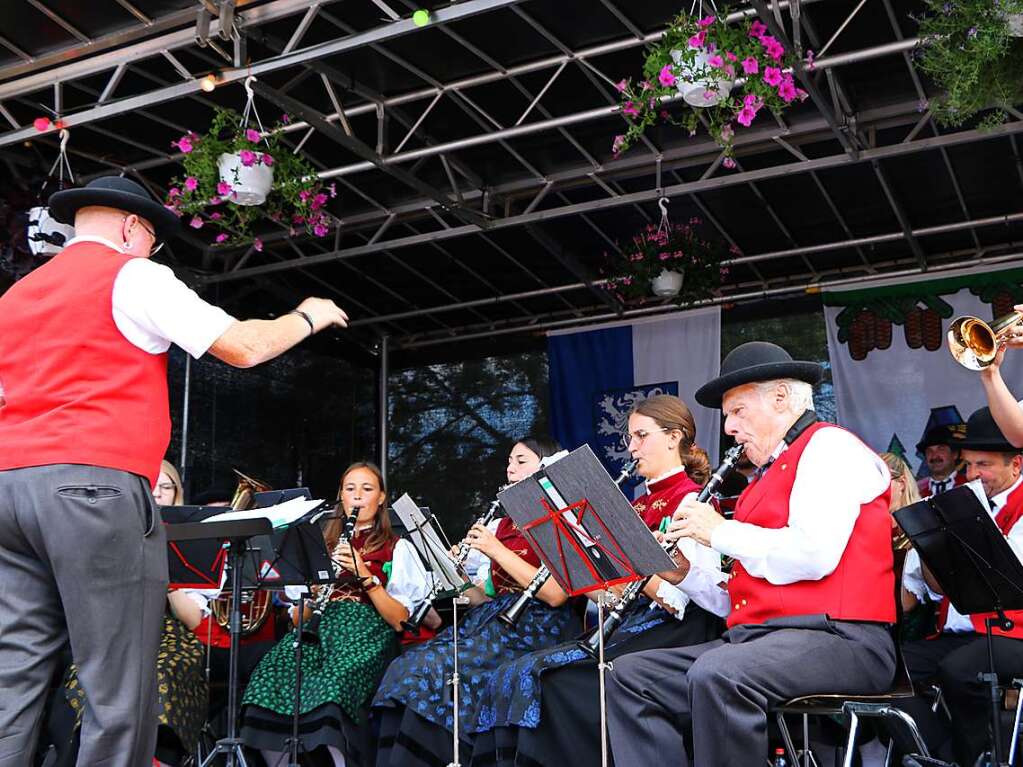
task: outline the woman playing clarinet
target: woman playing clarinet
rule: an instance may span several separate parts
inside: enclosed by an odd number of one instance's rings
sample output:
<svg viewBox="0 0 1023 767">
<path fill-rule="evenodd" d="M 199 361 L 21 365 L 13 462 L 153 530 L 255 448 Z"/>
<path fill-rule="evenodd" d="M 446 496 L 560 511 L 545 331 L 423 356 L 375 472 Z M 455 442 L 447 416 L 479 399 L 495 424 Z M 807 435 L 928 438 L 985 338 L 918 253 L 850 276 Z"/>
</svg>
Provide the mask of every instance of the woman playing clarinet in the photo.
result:
<svg viewBox="0 0 1023 767">
<path fill-rule="evenodd" d="M 473 605 L 458 625 L 459 699 L 458 712 L 461 735 L 473 718 L 480 690 L 494 670 L 505 661 L 566 640 L 578 631 L 578 621 L 566 603 L 568 597 L 552 578 L 539 590 L 514 629 L 496 618 L 517 600 L 519 593 L 529 584 L 539 569 L 540 561 L 509 517 L 502 518 L 494 531 L 481 524 L 473 525 L 467 537 L 468 546 L 486 556 L 490 566 L 481 568 L 479 578 L 486 580 L 482 587 L 465 592 Z M 377 767 L 421 767 L 452 762 L 453 754 L 454 709 L 449 683 L 453 670 L 453 630 L 450 626 L 430 641 L 407 651 L 389 667 L 372 704 L 380 725 Z M 509 455 L 506 479 L 513 484 L 538 471 L 541 459 L 556 454 L 558 447 L 546 440 L 527 438 L 515 443 Z M 471 744 L 462 739 L 459 752 L 467 757 Z"/>
<path fill-rule="evenodd" d="M 332 519 L 323 532 L 340 577 L 330 592 L 317 592 L 318 628 L 315 638 L 306 635 L 303 643 L 300 735 L 304 752 L 325 748 L 336 766 L 365 764 L 367 747 L 366 708 L 388 663 L 397 655 L 399 634 L 412 609 L 429 595 L 431 583 L 411 543 L 393 534 L 386 506 L 386 491 L 380 469 L 368 462 L 358 462 L 347 468 L 341 479 L 339 497 L 345 518 Z M 244 694 L 242 714 L 242 738 L 247 745 L 261 750 L 268 765 L 285 764 L 280 755 L 290 734 L 295 691 L 295 633 L 282 639 L 260 662 Z M 306 604 L 303 623 L 313 621 L 313 609 Z M 347 529 L 354 535 L 349 539 L 342 533 Z M 292 617 L 297 622 L 297 608 Z"/>
</svg>

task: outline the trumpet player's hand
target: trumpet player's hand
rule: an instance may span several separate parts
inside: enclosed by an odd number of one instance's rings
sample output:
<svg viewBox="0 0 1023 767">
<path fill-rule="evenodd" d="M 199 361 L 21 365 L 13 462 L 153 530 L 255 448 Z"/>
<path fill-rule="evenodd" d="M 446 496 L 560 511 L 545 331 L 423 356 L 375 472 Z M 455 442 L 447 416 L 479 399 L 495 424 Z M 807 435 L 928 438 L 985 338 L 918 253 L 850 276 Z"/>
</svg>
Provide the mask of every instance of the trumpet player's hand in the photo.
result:
<svg viewBox="0 0 1023 767">
<path fill-rule="evenodd" d="M 357 550 L 353 551 L 350 546 L 340 546 L 336 556 L 336 560 L 341 567 L 346 571 L 354 575 L 361 577 L 365 577 L 369 575 L 369 571 Z"/>
<path fill-rule="evenodd" d="M 474 524 L 467 534 L 466 539 L 470 547 L 475 550 L 479 551 L 491 559 L 494 559 L 507 549 L 487 527 L 479 524 Z"/>
<path fill-rule="evenodd" d="M 665 541 L 676 542 L 682 538 L 691 538 L 704 545 L 709 546 L 713 531 L 726 520 L 710 504 L 697 502 L 694 496 L 690 496 L 683 500 L 674 514 L 665 535 Z"/>
</svg>

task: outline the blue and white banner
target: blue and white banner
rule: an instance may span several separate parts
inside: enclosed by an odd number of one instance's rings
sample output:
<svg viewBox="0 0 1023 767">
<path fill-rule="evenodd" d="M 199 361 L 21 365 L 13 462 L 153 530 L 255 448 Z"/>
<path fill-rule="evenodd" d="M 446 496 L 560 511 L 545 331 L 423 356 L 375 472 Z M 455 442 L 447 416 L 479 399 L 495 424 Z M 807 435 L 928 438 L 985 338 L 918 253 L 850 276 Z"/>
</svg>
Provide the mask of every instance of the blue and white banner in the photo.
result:
<svg viewBox="0 0 1023 767">
<path fill-rule="evenodd" d="M 587 442 L 612 474 L 616 474 L 628 459 L 626 432 L 628 412 L 637 401 L 656 394 L 671 394 L 679 397 L 691 408 L 697 428 L 696 444 L 706 450 L 713 463 L 717 457 L 720 426 L 719 411 L 704 408 L 696 403 L 693 395 L 696 389 L 718 375 L 720 367 L 720 308 L 713 307 L 659 318 L 601 325 L 580 331 L 556 331 L 548 334 L 552 434 L 565 448 L 573 449 Z"/>
</svg>

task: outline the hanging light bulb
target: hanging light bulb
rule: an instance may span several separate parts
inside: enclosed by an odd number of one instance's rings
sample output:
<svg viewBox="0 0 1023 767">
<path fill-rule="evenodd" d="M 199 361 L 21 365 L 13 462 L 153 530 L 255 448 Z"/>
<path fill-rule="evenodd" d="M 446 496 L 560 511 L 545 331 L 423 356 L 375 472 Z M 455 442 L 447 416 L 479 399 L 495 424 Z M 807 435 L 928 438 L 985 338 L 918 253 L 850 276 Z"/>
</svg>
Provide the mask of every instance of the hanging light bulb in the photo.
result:
<svg viewBox="0 0 1023 767">
<path fill-rule="evenodd" d="M 215 73 L 211 72 L 204 77 L 200 79 L 199 84 L 201 90 L 208 93 L 213 92 L 217 84 L 217 78 Z"/>
<path fill-rule="evenodd" d="M 423 9 L 419 9 L 414 12 L 412 18 L 415 25 L 419 27 L 423 27 L 430 23 L 431 19 L 431 14 L 429 10 Z"/>
</svg>

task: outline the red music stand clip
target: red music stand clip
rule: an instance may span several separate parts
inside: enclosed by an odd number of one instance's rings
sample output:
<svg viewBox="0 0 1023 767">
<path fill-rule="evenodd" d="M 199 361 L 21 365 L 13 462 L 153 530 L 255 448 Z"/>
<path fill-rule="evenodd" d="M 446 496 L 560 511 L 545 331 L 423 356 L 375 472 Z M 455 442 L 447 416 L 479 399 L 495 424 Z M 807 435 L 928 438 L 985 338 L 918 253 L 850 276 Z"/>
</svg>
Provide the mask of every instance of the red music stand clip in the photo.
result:
<svg viewBox="0 0 1023 767">
<path fill-rule="evenodd" d="M 638 573 L 600 516 L 587 499 L 583 499 L 557 510 L 545 499 L 541 499 L 544 515 L 526 524 L 523 529 L 524 534 L 530 539 L 536 551 L 542 553 L 542 549 L 532 529 L 545 524 L 553 524 L 560 568 L 547 561 L 547 565 L 554 577 L 570 596 L 575 596 L 599 589 L 604 589 L 638 580 L 643 576 Z M 625 570 L 625 575 L 609 580 L 601 577 L 580 542 L 579 536 L 583 536 L 621 568 Z M 577 587 L 573 582 L 565 551 L 565 539 L 586 566 L 594 580 Z M 613 545 L 613 550 L 588 534 L 582 524 L 588 513 L 595 520 L 603 532 L 602 536 Z M 572 514 L 576 521 L 566 521 L 565 514 Z"/>
</svg>

